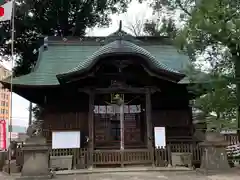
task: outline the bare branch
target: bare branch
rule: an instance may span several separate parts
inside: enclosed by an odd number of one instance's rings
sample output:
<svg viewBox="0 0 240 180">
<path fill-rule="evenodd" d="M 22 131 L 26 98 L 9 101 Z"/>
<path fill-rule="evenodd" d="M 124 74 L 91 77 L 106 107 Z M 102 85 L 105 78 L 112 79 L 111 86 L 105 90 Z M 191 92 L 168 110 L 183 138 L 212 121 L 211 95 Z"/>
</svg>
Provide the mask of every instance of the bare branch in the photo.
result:
<svg viewBox="0 0 240 180">
<path fill-rule="evenodd" d="M 129 20 L 127 23 L 127 26 L 125 26 L 128 30 L 136 36 L 142 36 L 144 32 L 144 26 L 146 21 L 145 18 L 145 13 L 139 15 L 136 15 L 132 21 Z"/>
<path fill-rule="evenodd" d="M 181 0 L 176 0 L 176 2 L 181 10 L 187 14 L 187 15 L 191 16 L 192 14 L 185 8 L 181 2 Z"/>
</svg>

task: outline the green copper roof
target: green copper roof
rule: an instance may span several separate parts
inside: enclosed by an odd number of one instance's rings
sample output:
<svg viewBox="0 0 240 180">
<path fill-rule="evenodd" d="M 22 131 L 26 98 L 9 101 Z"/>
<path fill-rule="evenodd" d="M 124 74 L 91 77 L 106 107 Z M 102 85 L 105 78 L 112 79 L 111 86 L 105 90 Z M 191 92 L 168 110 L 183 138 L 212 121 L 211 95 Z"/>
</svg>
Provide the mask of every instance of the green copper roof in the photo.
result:
<svg viewBox="0 0 240 180">
<path fill-rule="evenodd" d="M 13 79 L 13 84 L 26 85 L 58 85 L 59 83 L 56 75 L 61 74 L 65 72 L 70 72 L 74 70 L 79 70 L 82 68 L 86 68 L 94 57 L 104 50 L 104 52 L 107 51 L 114 53 L 114 49 L 119 45 L 115 42 L 112 42 L 114 46 L 110 48 L 111 47 L 106 46 L 105 49 L 98 45 L 86 45 L 67 44 L 49 45 L 47 50 L 40 49 L 40 54 L 38 62 L 35 68 L 34 72 L 24 76 L 18 77 Z M 124 41 L 126 47 L 130 48 L 136 52 L 141 53 L 149 57 L 153 64 L 158 68 L 163 68 L 169 71 L 179 73 L 183 72 L 187 68 L 189 64 L 189 60 L 187 56 L 179 53 L 172 45 L 146 44 L 142 43 L 141 48 L 137 46 L 132 43 L 127 43 Z"/>
<path fill-rule="evenodd" d="M 116 40 L 100 48 L 84 61 L 79 63 L 75 68 L 71 69 L 68 71 L 61 74 L 61 75 L 65 75 L 75 73 L 81 71 L 83 71 L 89 67 L 90 67 L 96 63 L 96 61 L 102 57 L 111 56 L 111 55 L 132 54 L 144 57 L 148 62 L 148 63 L 151 67 L 155 69 L 159 69 L 167 71 L 178 74 L 180 74 L 180 72 L 169 67 L 164 64 L 160 61 L 156 59 L 153 55 L 143 48 L 128 41 L 122 40 Z"/>
</svg>

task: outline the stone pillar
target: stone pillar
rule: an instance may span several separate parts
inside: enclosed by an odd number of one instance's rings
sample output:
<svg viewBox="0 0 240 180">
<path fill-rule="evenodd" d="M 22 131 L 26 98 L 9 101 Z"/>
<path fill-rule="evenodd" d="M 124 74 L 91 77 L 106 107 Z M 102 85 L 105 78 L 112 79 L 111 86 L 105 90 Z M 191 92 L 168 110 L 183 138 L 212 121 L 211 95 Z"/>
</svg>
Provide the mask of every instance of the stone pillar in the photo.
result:
<svg viewBox="0 0 240 180">
<path fill-rule="evenodd" d="M 46 140 L 44 137 L 34 136 L 35 137 L 31 137 L 26 140 L 26 144 L 23 146 L 24 162 L 21 174 L 21 177 L 17 179 L 47 179 L 51 178 L 51 175 L 49 167 L 49 149 L 47 145 Z"/>
</svg>

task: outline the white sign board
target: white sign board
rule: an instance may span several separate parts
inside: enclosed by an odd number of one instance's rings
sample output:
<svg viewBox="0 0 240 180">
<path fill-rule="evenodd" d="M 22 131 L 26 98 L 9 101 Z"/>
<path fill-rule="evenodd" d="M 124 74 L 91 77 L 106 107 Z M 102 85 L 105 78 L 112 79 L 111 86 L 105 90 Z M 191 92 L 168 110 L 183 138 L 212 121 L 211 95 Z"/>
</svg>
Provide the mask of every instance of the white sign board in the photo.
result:
<svg viewBox="0 0 240 180">
<path fill-rule="evenodd" d="M 9 138 L 11 133 L 11 138 L 14 139 L 20 138 L 19 137 L 19 133 L 13 132 L 10 133 L 9 131 Z"/>
<path fill-rule="evenodd" d="M 61 149 L 80 148 L 80 131 L 53 131 L 52 134 L 52 149 Z"/>
<path fill-rule="evenodd" d="M 165 127 L 154 127 L 154 133 L 155 143 L 155 147 L 164 147 L 165 149 L 166 143 L 166 138 Z"/>
</svg>

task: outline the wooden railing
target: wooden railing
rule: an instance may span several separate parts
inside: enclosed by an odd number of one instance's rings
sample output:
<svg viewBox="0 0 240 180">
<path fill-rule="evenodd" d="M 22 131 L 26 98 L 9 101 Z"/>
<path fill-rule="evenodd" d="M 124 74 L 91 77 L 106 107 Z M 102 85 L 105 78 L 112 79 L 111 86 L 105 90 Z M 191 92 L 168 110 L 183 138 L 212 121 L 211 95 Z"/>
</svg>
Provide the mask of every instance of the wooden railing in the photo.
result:
<svg viewBox="0 0 240 180">
<path fill-rule="evenodd" d="M 124 151 L 118 150 L 95 150 L 92 155 L 93 157 L 93 165 L 122 165 L 120 166 L 135 164 L 144 164 L 149 165 L 154 164 L 157 166 L 163 166 L 171 162 L 171 152 L 192 152 L 194 155 L 194 161 L 200 161 L 201 151 L 199 147 L 192 147 L 192 145 L 186 144 L 171 144 L 164 148 L 162 147 L 157 148 L 152 152 L 147 149 L 125 149 Z M 77 167 L 79 163 L 84 163 L 85 167 L 87 167 L 89 162 L 88 161 L 90 154 L 88 149 L 53 149 L 49 148 L 49 154 L 52 156 L 62 156 L 73 155 L 73 168 Z M 18 148 L 16 154 L 16 161 L 18 165 L 23 165 L 23 153 L 21 148 Z"/>
<path fill-rule="evenodd" d="M 168 165 L 168 164 L 171 160 L 171 146 L 169 145 L 166 147 L 161 147 L 155 148 L 154 157 L 155 162 L 154 162 L 156 166 L 164 166 Z"/>
<path fill-rule="evenodd" d="M 86 148 L 66 149 L 50 149 L 49 147 L 49 155 L 52 156 L 65 156 L 72 155 L 73 157 L 73 168 L 78 168 L 76 167 L 80 164 L 83 164 L 85 168 L 87 168 L 88 158 L 89 154 L 87 149 Z"/>
<path fill-rule="evenodd" d="M 126 164 L 150 164 L 154 161 L 153 160 L 152 152 L 147 149 L 134 149 L 132 150 L 128 149 L 130 150 L 125 150 L 123 155 L 123 162 L 124 166 Z"/>
<path fill-rule="evenodd" d="M 121 152 L 118 150 L 95 150 L 93 154 L 93 165 L 97 165 L 112 164 L 121 164 Z"/>
<path fill-rule="evenodd" d="M 230 145 L 237 144 L 240 142 L 237 134 L 232 135 L 234 134 L 225 134 L 224 137 L 227 142 L 229 142 Z"/>
<path fill-rule="evenodd" d="M 187 153 L 191 153 L 192 157 L 192 161 L 193 165 L 196 164 L 200 164 L 203 148 L 202 148 L 196 144 L 169 144 L 165 147 L 161 147 L 155 148 L 153 152 L 147 149 L 125 149 L 124 151 L 118 150 L 94 150 L 93 155 L 92 153 L 93 159 L 93 166 L 106 165 L 122 165 L 120 166 L 128 165 L 141 164 L 148 165 L 163 166 L 167 166 L 168 164 L 172 164 L 172 153 L 176 152 Z M 50 155 L 55 156 L 62 156 L 73 155 L 73 168 L 77 168 L 79 164 L 84 164 L 81 167 L 87 168 L 89 164 L 88 160 L 90 155 L 88 149 L 53 149 L 49 148 Z M 23 151 L 19 148 L 16 153 L 17 155 L 16 160 L 18 165 L 23 165 Z"/>
</svg>

